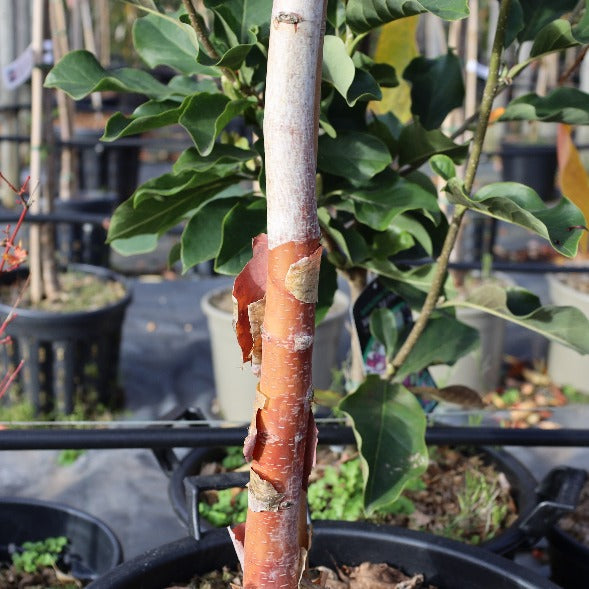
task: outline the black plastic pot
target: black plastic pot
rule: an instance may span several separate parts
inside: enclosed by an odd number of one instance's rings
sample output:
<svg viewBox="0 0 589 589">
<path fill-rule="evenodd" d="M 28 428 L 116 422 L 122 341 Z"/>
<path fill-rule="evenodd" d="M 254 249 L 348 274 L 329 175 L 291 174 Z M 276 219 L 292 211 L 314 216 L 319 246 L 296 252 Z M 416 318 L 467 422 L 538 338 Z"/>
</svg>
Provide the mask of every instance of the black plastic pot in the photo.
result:
<svg viewBox="0 0 589 589">
<path fill-rule="evenodd" d="M 108 267 L 110 255 L 110 246 L 106 243 L 107 231 L 104 225 L 96 223 L 92 224 L 83 222 L 77 223 L 59 223 L 56 227 L 56 237 L 59 253 L 64 263 L 87 264 Z M 69 200 L 56 200 L 54 204 L 56 212 L 62 212 L 103 215 L 105 220 L 109 219 L 117 203 L 117 194 L 97 191 L 90 191 Z"/>
<path fill-rule="evenodd" d="M 10 544 L 20 545 L 27 541 L 39 541 L 49 537 L 64 536 L 69 540 L 66 564 L 74 576 L 83 581 L 94 580 L 122 562 L 123 554 L 119 540 L 111 529 L 102 521 L 89 514 L 66 505 L 32 499 L 0 498 L 0 561 L 11 561 L 7 549 Z"/>
<path fill-rule="evenodd" d="M 408 574 L 424 573 L 427 581 L 443 589 L 557 589 L 551 582 L 512 562 L 486 551 L 442 538 L 392 527 L 366 524 L 337 522 L 318 522 L 314 528 L 313 542 L 310 554 L 311 566 L 323 565 L 330 567 L 343 564 L 354 566 L 366 561 L 378 563 L 385 562 L 398 567 Z M 124 563 L 91 584 L 90 589 L 158 589 L 189 580 L 192 576 L 227 566 L 236 567 L 237 561 L 234 550 L 226 530 L 216 530 L 208 533 L 198 542 L 188 538 L 166 545 Z"/>
<path fill-rule="evenodd" d="M 555 198 L 555 177 L 557 165 L 556 145 L 538 145 L 526 143 L 504 143 L 501 147 L 501 152 L 503 168 L 502 175 L 503 181 L 510 181 L 522 183 L 534 189 L 543 200 L 550 201 Z"/>
<path fill-rule="evenodd" d="M 125 284 L 126 294 L 120 301 L 101 308 L 87 311 L 58 313 L 31 309 L 18 309 L 18 316 L 7 325 L 6 332 L 13 340 L 5 347 L 7 354 L 5 370 L 12 368 L 23 358 L 24 363 L 18 378 L 24 398 L 30 401 L 37 412 L 56 410 L 62 413 L 71 413 L 77 400 L 83 400 L 85 404 L 100 403 L 111 407 L 120 405 L 122 400 L 117 390 L 120 341 L 124 316 L 132 297 L 130 287 L 123 277 L 105 268 L 82 265 L 71 265 L 71 269 L 94 274 L 104 280 L 111 279 Z M 5 285 L 16 279 L 17 273 L 0 274 L 0 279 Z M 0 321 L 10 313 L 12 306 L 0 303 Z"/>
<path fill-rule="evenodd" d="M 562 530 L 558 525 L 554 525 L 547 533 L 549 558 L 551 567 L 551 579 L 565 589 L 583 589 L 587 586 L 589 577 L 589 546 L 580 542 L 570 534 Z M 583 473 L 586 479 L 587 473 Z"/>
<path fill-rule="evenodd" d="M 510 454 L 500 449 L 486 447 L 478 449 L 488 463 L 492 463 L 499 471 L 503 472 L 510 484 L 514 500 L 518 508 L 519 517 L 509 528 L 494 538 L 485 542 L 481 546 L 487 550 L 504 555 L 511 555 L 519 548 L 529 543 L 530 538 L 521 528 L 521 524 L 525 517 L 533 511 L 537 505 L 535 489 L 538 483 L 528 470 Z M 216 461 L 222 459 L 225 454 L 223 448 L 198 448 L 191 451 L 172 468 L 163 464 L 160 456 L 160 464 L 170 477 L 168 492 L 173 509 L 181 522 L 186 525 L 190 520 L 186 490 L 186 480 L 199 473 L 204 463 Z M 203 528 L 208 527 L 204 523 Z"/>
</svg>

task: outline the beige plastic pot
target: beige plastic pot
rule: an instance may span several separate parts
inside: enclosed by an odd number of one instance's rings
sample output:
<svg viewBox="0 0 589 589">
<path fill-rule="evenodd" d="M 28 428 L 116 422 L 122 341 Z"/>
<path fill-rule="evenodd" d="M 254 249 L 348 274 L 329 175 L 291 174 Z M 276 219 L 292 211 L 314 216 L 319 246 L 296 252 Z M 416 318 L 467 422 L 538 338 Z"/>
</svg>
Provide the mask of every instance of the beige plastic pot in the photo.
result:
<svg viewBox="0 0 589 589">
<path fill-rule="evenodd" d="M 476 309 L 457 307 L 456 311 L 458 320 L 478 330 L 480 338 L 480 344 L 478 348 L 460 359 L 452 366 L 443 365 L 430 367 L 429 369 L 438 386 L 444 386 L 457 384 L 467 386 L 479 392 L 485 393 L 496 389 L 500 383 L 506 321 L 498 317 Z M 513 286 L 515 282 L 508 276 L 501 273 L 493 273 L 503 286 Z"/>
<path fill-rule="evenodd" d="M 252 373 L 249 365 L 243 365 L 241 354 L 232 325 L 233 317 L 230 307 L 231 298 L 229 289 L 223 288 L 209 293 L 203 297 L 201 305 L 207 320 L 210 338 L 217 401 L 220 412 L 225 419 L 238 422 L 248 422 L 251 418 L 253 403 L 258 379 Z M 332 380 L 332 370 L 336 368 L 339 343 L 349 307 L 349 299 L 344 293 L 337 291 L 333 305 L 326 317 L 316 330 L 313 353 L 313 383 L 316 388 L 328 388 Z"/>
<path fill-rule="evenodd" d="M 548 373 L 557 385 L 568 384 L 585 393 L 589 393 L 589 362 L 588 358 L 561 344 L 550 342 L 548 356 Z M 558 275 L 548 274 L 549 295 L 552 302 L 560 306 L 572 306 L 577 308 L 589 318 L 589 294 L 580 291 L 562 281 Z"/>
</svg>

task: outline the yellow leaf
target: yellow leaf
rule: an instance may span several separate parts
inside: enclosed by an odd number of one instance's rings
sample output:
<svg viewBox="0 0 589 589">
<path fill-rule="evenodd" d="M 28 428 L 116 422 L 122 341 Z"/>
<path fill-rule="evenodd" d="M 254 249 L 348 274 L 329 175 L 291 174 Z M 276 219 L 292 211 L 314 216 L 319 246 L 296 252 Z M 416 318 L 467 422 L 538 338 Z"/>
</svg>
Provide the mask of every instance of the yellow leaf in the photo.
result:
<svg viewBox="0 0 589 589">
<path fill-rule="evenodd" d="M 371 103 L 371 107 L 376 113 L 383 114 L 390 111 L 397 116 L 401 122 L 406 123 L 411 117 L 410 84 L 402 79 L 402 73 L 411 60 L 419 54 L 416 39 L 416 34 L 419 17 L 413 16 L 388 23 L 382 27 L 376 46 L 374 58 L 376 62 L 389 64 L 395 68 L 400 84 L 397 88 L 382 88 L 383 97 L 381 101 Z"/>
<path fill-rule="evenodd" d="M 582 212 L 587 222 L 589 219 L 589 177 L 584 167 L 579 153 L 573 142 L 571 135 L 572 130 L 569 125 L 559 124 L 558 129 L 557 144 L 558 166 L 559 173 L 558 178 L 559 185 L 561 192 L 575 204 Z M 580 252 L 588 252 L 589 234 L 585 231 L 582 236 L 579 246 Z"/>
</svg>

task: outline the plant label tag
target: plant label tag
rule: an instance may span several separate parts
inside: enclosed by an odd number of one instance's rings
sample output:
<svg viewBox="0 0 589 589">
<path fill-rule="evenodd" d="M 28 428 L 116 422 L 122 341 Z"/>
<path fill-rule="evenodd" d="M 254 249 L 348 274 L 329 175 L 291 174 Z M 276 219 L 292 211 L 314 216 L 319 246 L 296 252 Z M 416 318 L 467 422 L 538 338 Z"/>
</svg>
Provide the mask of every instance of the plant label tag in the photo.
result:
<svg viewBox="0 0 589 589">
<path fill-rule="evenodd" d="M 30 46 L 13 61 L 4 67 L 2 71 L 2 82 L 5 88 L 9 90 L 13 90 L 17 88 L 27 81 L 30 78 L 34 64 L 34 55 L 32 47 Z"/>
<path fill-rule="evenodd" d="M 370 282 L 358 298 L 353 308 L 353 319 L 363 357 L 364 367 L 367 374 L 385 374 L 387 363 L 386 353 L 384 345 L 374 337 L 370 331 L 370 317 L 374 310 L 382 308 L 389 309 L 394 315 L 396 327 L 398 332 L 406 335 L 413 325 L 413 321 L 411 309 L 404 299 L 384 286 L 380 280 L 377 278 Z M 406 378 L 403 384 L 410 387 L 437 387 L 428 369 L 424 369 L 417 374 L 413 374 Z M 431 412 L 438 402 L 418 397 L 425 412 Z"/>
</svg>

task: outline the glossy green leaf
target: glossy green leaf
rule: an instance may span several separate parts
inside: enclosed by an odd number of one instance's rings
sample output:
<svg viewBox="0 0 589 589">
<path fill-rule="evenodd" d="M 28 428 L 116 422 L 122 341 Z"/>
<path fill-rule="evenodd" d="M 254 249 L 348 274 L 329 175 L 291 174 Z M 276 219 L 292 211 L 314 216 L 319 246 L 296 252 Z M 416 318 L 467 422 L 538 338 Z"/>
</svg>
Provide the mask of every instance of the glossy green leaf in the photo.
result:
<svg viewBox="0 0 589 589">
<path fill-rule="evenodd" d="M 392 163 L 392 158 L 386 145 L 377 137 L 364 133 L 354 133 L 342 131 L 336 138 L 331 138 L 325 135 L 319 138 L 318 157 L 318 168 L 322 171 L 346 178 L 353 183 L 362 183 L 369 180 Z"/>
<path fill-rule="evenodd" d="M 444 154 L 451 158 L 455 163 L 462 163 L 468 154 L 468 144 L 460 145 L 455 143 L 438 129 L 429 131 L 423 128 L 417 121 L 404 127 L 399 140 L 399 161 L 400 165 L 409 165 L 416 167 L 425 162 L 434 155 L 439 154 Z"/>
<path fill-rule="evenodd" d="M 333 303 L 335 294 L 338 288 L 337 272 L 335 266 L 329 262 L 325 254 L 321 260 L 318 293 L 318 299 L 315 311 L 315 324 L 318 325 L 324 319 Z"/>
<path fill-rule="evenodd" d="M 215 261 L 215 271 L 222 274 L 237 275 L 252 257 L 252 238 L 266 230 L 266 200 L 262 198 L 256 198 L 252 200 L 246 198 L 237 203 L 227 214 L 224 219 L 222 231 L 222 242 Z"/>
<path fill-rule="evenodd" d="M 530 57 L 538 57 L 553 52 L 561 50 L 581 44 L 575 39 L 570 21 L 563 19 L 559 19 L 550 23 L 540 31 L 534 40 L 530 53 Z"/>
<path fill-rule="evenodd" d="M 140 235 L 152 234 L 160 235 L 182 221 L 188 213 L 196 210 L 226 188 L 236 182 L 235 177 L 219 178 L 205 182 L 204 178 L 201 183 L 187 177 L 182 177 L 182 182 L 177 185 L 171 184 L 174 179 L 168 175 L 146 183 L 136 192 L 134 196 L 123 203 L 116 209 L 111 219 L 108 234 L 108 241 L 126 239 Z M 141 198 L 137 198 L 138 194 L 143 188 Z M 197 173 L 191 176 L 198 177 Z"/>
<path fill-rule="evenodd" d="M 107 141 L 113 141 L 119 138 L 141 133 L 160 128 L 177 123 L 186 101 L 179 106 L 177 102 L 170 102 L 148 101 L 136 108 L 131 116 L 126 116 L 119 112 L 112 115 L 107 122 L 102 140 Z"/>
<path fill-rule="evenodd" d="M 395 226 L 396 222 L 384 231 L 372 231 L 372 235 L 365 236 L 370 248 L 370 256 L 375 258 L 386 259 L 401 252 L 409 249 L 415 245 L 415 240 L 410 233 Z"/>
<path fill-rule="evenodd" d="M 456 178 L 448 182 L 448 197 L 452 202 L 466 206 L 471 209 L 481 213 L 525 228 L 549 241 L 555 250 L 568 257 L 575 256 L 583 230 L 576 227 L 586 225 L 582 212 L 568 199 L 562 198 L 557 205 L 549 208 L 532 188 L 513 182 L 492 183 L 482 188 L 469 198 L 465 193 Z"/>
<path fill-rule="evenodd" d="M 347 24 L 357 33 L 366 32 L 392 21 L 409 16 L 430 12 L 446 20 L 458 20 L 466 17 L 469 13 L 467 0 L 349 0 L 346 7 Z"/>
<path fill-rule="evenodd" d="M 128 92 L 144 94 L 150 98 L 158 100 L 165 100 L 171 98 L 174 94 L 168 87 L 158 81 L 148 73 L 138 69 L 126 68 L 110 71 L 105 70 L 91 53 L 83 50 L 69 52 L 53 67 L 46 77 L 45 86 L 49 88 L 59 88 L 76 100 L 81 99 L 93 92 L 102 91 Z"/>
<path fill-rule="evenodd" d="M 356 69 L 353 60 L 348 54 L 342 40 L 336 36 L 330 35 L 325 35 L 324 39 L 323 54 L 323 63 L 322 76 L 323 80 L 333 85 L 340 94 L 345 98 L 354 79 Z"/>
<path fill-rule="evenodd" d="M 202 73 L 212 73 L 201 67 L 196 60 L 199 50 L 195 32 L 190 25 L 184 23 L 175 16 L 171 18 L 160 13 L 151 13 L 143 17 L 136 19 L 133 25 L 132 31 L 134 47 L 146 64 L 151 68 L 161 65 L 169 66 L 187 75 Z"/>
<path fill-rule="evenodd" d="M 448 156 L 441 154 L 430 157 L 429 163 L 433 171 L 443 179 L 448 180 L 456 176 L 456 168 L 453 161 Z"/>
<path fill-rule="evenodd" d="M 431 288 L 431 284 L 435 269 L 434 266 L 429 264 L 415 267 L 408 270 L 402 270 L 389 260 L 375 259 L 363 261 L 362 266 L 368 270 L 375 272 L 376 274 L 406 283 L 424 292 L 428 292 Z"/>
<path fill-rule="evenodd" d="M 550 339 L 569 347 L 582 354 L 589 354 L 589 319 L 575 307 L 547 305 L 541 306 L 539 299 L 530 292 L 520 288 L 511 288 L 505 289 L 495 284 L 479 287 L 464 299 L 452 299 L 441 305 L 445 307 L 456 306 L 481 310 L 541 334 Z"/>
<path fill-rule="evenodd" d="M 516 36 L 520 42 L 535 39 L 539 32 L 547 25 L 575 8 L 578 0 L 517 0 L 521 10 L 523 26 Z"/>
<path fill-rule="evenodd" d="M 189 99 L 179 119 L 179 123 L 185 128 L 192 138 L 198 151 L 202 155 L 207 155 L 212 151 L 216 138 L 231 120 L 244 112 L 253 102 L 244 99 L 232 100 L 222 94 L 199 93 Z"/>
<path fill-rule="evenodd" d="M 426 418 L 422 408 L 416 398 L 403 385 L 387 383 L 375 375 L 370 375 L 354 392 L 344 398 L 339 405 L 339 409 L 345 412 L 352 420 L 357 443 L 360 453 L 364 482 L 364 503 L 368 514 L 393 502 L 399 495 L 408 481 L 422 474 L 427 467 L 428 461 L 425 439 Z"/>
<path fill-rule="evenodd" d="M 352 58 L 350 57 L 342 40 L 336 36 L 326 35 L 324 40 L 322 77 L 324 81 L 334 86 L 341 96 L 346 99 L 347 103 L 352 106 L 359 100 L 368 100 L 372 99 L 379 100 L 382 96 L 379 86 L 371 74 L 361 69 L 357 69 Z M 386 71 L 390 75 L 390 69 Z"/>
<path fill-rule="evenodd" d="M 403 73 L 403 77 L 411 83 L 411 110 L 414 116 L 418 116 L 421 124 L 425 129 L 430 130 L 439 127 L 450 112 L 454 109 L 462 105 L 464 98 L 464 86 L 460 61 L 451 49 L 444 55 L 431 59 L 419 56 L 412 60 Z"/>
<path fill-rule="evenodd" d="M 478 330 L 465 324 L 450 316 L 444 315 L 431 317 L 424 330 L 406 360 L 394 375 L 395 381 L 401 381 L 411 374 L 417 373 L 433 364 L 453 364 L 460 358 L 476 348 L 479 340 Z"/>
<path fill-rule="evenodd" d="M 248 43 L 243 43 L 230 47 L 217 59 L 211 58 L 203 53 L 199 53 L 198 62 L 204 65 L 228 68 L 235 71 L 241 68 L 251 50 L 256 44 L 257 40 L 256 36 L 252 32 L 248 32 Z"/>
<path fill-rule="evenodd" d="M 533 93 L 529 93 L 511 101 L 507 106 L 505 111 L 499 120 L 503 121 L 522 120 L 565 123 L 572 125 L 589 125 L 589 94 L 572 87 L 560 87 L 553 90 L 543 97 Z"/>
<path fill-rule="evenodd" d="M 366 260 L 369 254 L 369 246 L 359 232 L 347 229 L 338 219 L 333 219 L 325 208 L 318 208 L 318 215 L 321 227 L 335 244 L 338 250 L 329 254 L 330 259 L 336 267 L 341 268 L 357 265 Z"/>
<path fill-rule="evenodd" d="M 207 156 L 201 156 L 195 148 L 190 148 L 184 151 L 175 162 L 173 168 L 175 174 L 179 174 L 182 172 L 204 172 L 213 168 L 217 171 L 228 169 L 235 170 L 237 164 L 246 162 L 256 157 L 257 153 L 252 150 L 239 148 L 233 145 L 220 143 L 215 143 L 213 149 Z"/>
<path fill-rule="evenodd" d="M 222 242 L 222 232 L 224 219 L 229 212 L 238 202 L 238 198 L 223 198 L 212 200 L 201 208 L 190 218 L 182 232 L 180 258 L 182 262 L 183 272 L 200 263 L 208 261 L 216 257 Z"/>
<path fill-rule="evenodd" d="M 355 215 L 359 221 L 379 231 L 385 230 L 396 216 L 409 210 L 421 209 L 438 213 L 439 210 L 436 197 L 418 185 L 397 176 L 392 172 L 388 173 L 386 171 L 374 178 L 367 188 L 354 190 L 347 195 L 354 207 Z M 387 177 L 380 180 L 380 176 Z"/>
<path fill-rule="evenodd" d="M 238 42 L 242 43 L 247 41 L 249 37 L 249 33 L 255 26 L 269 32 L 269 25 L 272 9 L 272 0 L 237 0 L 229 2 L 225 0 L 205 0 L 204 5 L 213 11 L 217 19 L 222 19 L 226 27 L 230 28 Z"/>
<path fill-rule="evenodd" d="M 385 347 L 387 360 L 391 360 L 395 351 L 398 337 L 398 332 L 397 321 L 394 313 L 390 309 L 384 308 L 377 308 L 371 313 L 369 326 L 371 334 Z"/>
<path fill-rule="evenodd" d="M 158 235 L 152 233 L 150 234 L 140 234 L 129 238 L 115 239 L 110 242 L 110 246 L 118 253 L 125 256 L 136 255 L 150 252 L 156 249 L 158 240 Z"/>
</svg>

